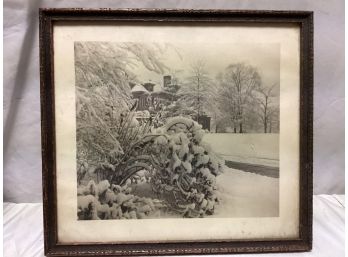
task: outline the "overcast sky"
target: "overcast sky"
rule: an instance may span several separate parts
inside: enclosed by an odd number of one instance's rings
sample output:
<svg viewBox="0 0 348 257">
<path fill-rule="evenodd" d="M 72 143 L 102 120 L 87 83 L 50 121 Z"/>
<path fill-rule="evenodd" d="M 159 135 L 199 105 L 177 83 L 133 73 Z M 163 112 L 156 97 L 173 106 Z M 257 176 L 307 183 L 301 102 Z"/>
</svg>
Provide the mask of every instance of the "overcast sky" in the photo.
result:
<svg viewBox="0 0 348 257">
<path fill-rule="evenodd" d="M 280 49 L 279 44 L 260 44 L 256 43 L 254 44 L 169 44 L 172 46 L 165 50 L 161 56 L 162 62 L 172 70 L 167 73 L 169 74 L 173 71 L 181 71 L 176 75 L 182 79 L 190 75 L 190 68 L 191 64 L 199 60 L 203 60 L 206 65 L 206 70 L 213 79 L 219 73 L 224 71 L 227 66 L 234 63 L 244 62 L 257 68 L 261 76 L 264 86 L 269 86 L 273 84 L 277 84 L 279 88 L 280 60 Z M 137 75 L 139 80 L 145 82 L 150 80 L 154 82 L 162 84 L 163 75 L 148 71 L 141 63 L 133 72 Z"/>
</svg>

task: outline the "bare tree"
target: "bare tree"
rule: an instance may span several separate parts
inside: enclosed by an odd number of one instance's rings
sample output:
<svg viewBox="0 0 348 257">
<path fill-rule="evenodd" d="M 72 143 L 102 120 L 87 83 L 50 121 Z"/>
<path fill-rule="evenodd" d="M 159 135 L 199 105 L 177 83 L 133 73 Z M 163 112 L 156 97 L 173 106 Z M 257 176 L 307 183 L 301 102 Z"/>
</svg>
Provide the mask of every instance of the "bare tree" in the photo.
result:
<svg viewBox="0 0 348 257">
<path fill-rule="evenodd" d="M 194 107 L 196 114 L 196 120 L 198 121 L 199 117 L 204 113 L 204 105 L 206 105 L 209 99 L 211 85 L 212 81 L 207 72 L 205 68 L 205 63 L 201 60 L 196 62 L 191 65 L 190 75 L 182 86 L 179 91 L 180 96 L 180 100 L 185 102 L 187 106 L 191 106 Z"/>
<path fill-rule="evenodd" d="M 270 87 L 265 87 L 261 86 L 257 89 L 255 97 L 256 100 L 259 105 L 259 110 L 258 114 L 261 121 L 263 125 L 263 129 L 264 133 L 271 133 L 272 131 L 272 125 L 276 117 L 277 112 L 278 108 L 275 105 L 275 97 L 277 96 L 274 92 L 275 88 L 275 84 Z"/>
<path fill-rule="evenodd" d="M 218 78 L 220 89 L 220 105 L 229 115 L 229 117 L 234 127 L 234 132 L 237 133 L 237 129 L 239 126 L 239 133 L 244 133 L 243 124 L 247 115 L 248 110 L 247 106 L 253 101 L 252 92 L 259 87 L 261 83 L 261 79 L 259 74 L 255 67 L 241 63 L 232 64 L 227 67 L 223 73 L 218 76 Z"/>
<path fill-rule="evenodd" d="M 212 127 L 215 127 L 215 133 L 221 132 L 224 126 L 228 125 L 227 124 L 223 109 L 221 107 L 218 103 L 220 99 L 220 89 L 218 85 L 217 86 L 216 81 L 211 81 L 211 85 L 207 91 L 208 96 L 205 100 L 204 104 L 206 111 L 207 114 L 211 117 L 212 121 Z"/>
</svg>

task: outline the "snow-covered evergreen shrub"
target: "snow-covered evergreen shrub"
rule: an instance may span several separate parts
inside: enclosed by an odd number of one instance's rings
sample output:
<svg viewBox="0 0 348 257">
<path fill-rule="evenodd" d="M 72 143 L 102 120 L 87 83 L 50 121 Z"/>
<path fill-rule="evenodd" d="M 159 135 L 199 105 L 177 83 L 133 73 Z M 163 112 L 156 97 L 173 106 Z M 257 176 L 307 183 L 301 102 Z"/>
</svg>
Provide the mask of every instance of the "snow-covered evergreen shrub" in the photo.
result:
<svg viewBox="0 0 348 257">
<path fill-rule="evenodd" d="M 107 180 L 102 181 L 97 184 L 91 179 L 86 186 L 80 185 L 78 188 L 78 218 L 82 220 L 97 219 L 140 219 L 145 218 L 156 211 L 162 208 L 166 208 L 166 205 L 160 200 L 141 197 L 131 194 L 131 188 L 128 184 L 122 187 L 118 185 L 110 185 Z"/>
<path fill-rule="evenodd" d="M 208 145 L 205 145 L 202 140 L 204 134 L 201 125 L 190 119 L 182 117 L 175 117 L 167 120 L 165 125 L 155 131 L 159 135 L 154 141 L 153 148 L 158 161 L 161 165 L 154 170 L 151 182 L 153 189 L 159 196 L 163 196 L 174 209 L 182 213 L 184 217 L 194 217 L 214 214 L 214 207 L 218 200 L 216 194 L 216 176 L 222 172 L 222 166 L 219 159 L 213 152 Z"/>
</svg>

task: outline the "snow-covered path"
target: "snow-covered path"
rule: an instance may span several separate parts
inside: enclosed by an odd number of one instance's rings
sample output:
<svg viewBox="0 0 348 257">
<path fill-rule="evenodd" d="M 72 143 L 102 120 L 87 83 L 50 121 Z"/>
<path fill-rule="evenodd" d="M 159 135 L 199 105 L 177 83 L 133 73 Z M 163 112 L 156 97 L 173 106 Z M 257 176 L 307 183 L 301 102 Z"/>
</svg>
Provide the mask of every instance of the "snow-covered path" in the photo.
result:
<svg viewBox="0 0 348 257">
<path fill-rule="evenodd" d="M 278 216 L 279 183 L 279 179 L 241 171 L 226 167 L 224 173 L 217 177 L 218 192 L 221 202 L 217 208 L 215 214 L 211 217 L 265 217 Z"/>
<path fill-rule="evenodd" d="M 230 168 L 247 172 L 255 173 L 261 175 L 277 178 L 279 177 L 279 168 L 277 167 L 263 165 L 257 164 L 252 164 L 248 163 L 238 162 L 227 160 L 225 160 L 225 165 L 229 167 Z"/>
</svg>

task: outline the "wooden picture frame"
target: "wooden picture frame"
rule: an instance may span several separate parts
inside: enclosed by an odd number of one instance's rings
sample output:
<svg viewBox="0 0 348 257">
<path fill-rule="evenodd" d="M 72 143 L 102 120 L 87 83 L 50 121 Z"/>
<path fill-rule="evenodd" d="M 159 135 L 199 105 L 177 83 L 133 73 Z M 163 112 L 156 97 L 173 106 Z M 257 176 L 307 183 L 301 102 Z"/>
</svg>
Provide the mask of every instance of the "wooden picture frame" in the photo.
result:
<svg viewBox="0 0 348 257">
<path fill-rule="evenodd" d="M 276 252 L 294 252 L 311 250 L 312 244 L 312 194 L 313 180 L 312 175 L 313 151 L 313 58 L 313 12 L 301 11 L 264 11 L 242 10 L 174 10 L 138 9 L 122 9 L 116 10 L 106 9 L 94 10 L 72 9 L 40 9 L 40 80 L 42 135 L 42 157 L 44 220 L 44 232 L 45 252 L 46 256 L 121 256 L 154 255 L 209 254 L 231 253 Z M 189 26 L 199 23 L 203 26 L 208 25 L 230 24 L 247 27 L 251 25 L 280 27 L 286 25 L 298 27 L 300 35 L 299 48 L 299 122 L 299 187 L 298 197 L 299 205 L 298 238 L 232 239 L 194 240 L 178 240 L 174 242 L 121 242 L 106 242 L 86 243 L 82 242 L 62 243 L 58 241 L 57 188 L 57 155 L 56 112 L 56 91 L 55 78 L 56 70 L 54 58 L 56 53 L 54 49 L 54 25 L 59 22 L 69 24 L 76 22 L 92 24 L 97 22 L 102 23 L 121 23 L 142 24 L 150 21 L 154 26 L 183 24 Z"/>
</svg>

